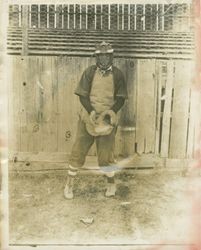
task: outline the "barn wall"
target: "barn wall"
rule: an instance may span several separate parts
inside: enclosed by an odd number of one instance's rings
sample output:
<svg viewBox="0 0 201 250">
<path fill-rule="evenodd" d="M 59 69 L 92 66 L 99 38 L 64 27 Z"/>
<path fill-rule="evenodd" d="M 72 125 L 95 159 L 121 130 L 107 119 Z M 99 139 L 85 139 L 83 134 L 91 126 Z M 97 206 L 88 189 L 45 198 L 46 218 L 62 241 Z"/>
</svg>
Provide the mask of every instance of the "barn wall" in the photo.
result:
<svg viewBox="0 0 201 250">
<path fill-rule="evenodd" d="M 200 102 L 200 97 L 192 87 L 193 62 L 189 60 L 124 59 L 117 58 L 115 63 L 123 72 L 127 81 L 128 87 L 129 97 L 120 115 L 120 126 L 118 131 L 115 150 L 116 154 L 125 156 L 133 154 L 134 152 L 157 155 L 167 158 L 179 159 L 190 158 L 194 157 L 198 127 L 198 113 Z M 86 67 L 94 62 L 94 58 L 85 58 L 60 56 L 8 56 L 9 67 L 13 69 L 10 75 L 10 79 L 8 83 L 9 95 L 9 146 L 11 157 L 16 153 L 25 152 L 30 154 L 43 153 L 49 155 L 50 159 L 54 155 L 66 155 L 70 153 L 75 136 L 78 117 L 79 105 L 78 99 L 73 93 L 77 83 L 83 71 Z M 95 150 L 91 149 L 90 154 L 95 154 Z"/>
</svg>

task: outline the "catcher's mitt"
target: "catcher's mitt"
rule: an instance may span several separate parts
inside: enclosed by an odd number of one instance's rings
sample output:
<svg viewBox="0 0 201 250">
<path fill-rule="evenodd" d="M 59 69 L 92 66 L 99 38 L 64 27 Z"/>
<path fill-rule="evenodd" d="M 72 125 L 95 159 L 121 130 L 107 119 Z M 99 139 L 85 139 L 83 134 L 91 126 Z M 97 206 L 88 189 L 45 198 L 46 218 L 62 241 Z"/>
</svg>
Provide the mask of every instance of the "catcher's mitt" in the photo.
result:
<svg viewBox="0 0 201 250">
<path fill-rule="evenodd" d="M 112 131 L 115 126 L 116 126 L 117 122 L 117 117 L 115 113 L 111 110 L 107 110 L 107 111 L 102 112 L 97 118 L 95 122 L 91 122 L 91 121 L 89 118 L 86 122 L 86 128 L 89 134 L 90 134 L 93 136 L 98 136 L 109 135 Z"/>
</svg>

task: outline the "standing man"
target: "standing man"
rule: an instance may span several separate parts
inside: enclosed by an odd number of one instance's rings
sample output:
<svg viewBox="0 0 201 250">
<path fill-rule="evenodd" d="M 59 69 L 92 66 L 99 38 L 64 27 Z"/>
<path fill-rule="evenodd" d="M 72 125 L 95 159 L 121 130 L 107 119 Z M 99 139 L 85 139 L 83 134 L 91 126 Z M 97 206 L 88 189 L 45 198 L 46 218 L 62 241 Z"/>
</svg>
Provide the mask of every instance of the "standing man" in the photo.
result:
<svg viewBox="0 0 201 250">
<path fill-rule="evenodd" d="M 64 191 L 65 198 L 69 199 L 73 199 L 73 183 L 79 169 L 84 165 L 86 156 L 90 148 L 95 140 L 97 149 L 98 163 L 100 168 L 107 169 L 111 164 L 111 155 L 113 154 L 116 130 L 117 130 L 117 121 L 116 114 L 122 107 L 127 96 L 127 90 L 125 80 L 122 72 L 113 65 L 113 50 L 110 44 L 105 42 L 102 42 L 96 46 L 95 54 L 96 58 L 96 65 L 89 66 L 83 73 L 81 79 L 76 89 L 75 94 L 79 96 L 80 103 L 82 104 L 82 110 L 79 117 L 76 140 L 73 146 L 69 161 L 67 181 Z M 107 187 L 105 195 L 108 197 L 115 195 L 116 187 L 114 176 L 114 171 L 107 171 L 106 169 L 105 174 L 107 178 Z"/>
</svg>

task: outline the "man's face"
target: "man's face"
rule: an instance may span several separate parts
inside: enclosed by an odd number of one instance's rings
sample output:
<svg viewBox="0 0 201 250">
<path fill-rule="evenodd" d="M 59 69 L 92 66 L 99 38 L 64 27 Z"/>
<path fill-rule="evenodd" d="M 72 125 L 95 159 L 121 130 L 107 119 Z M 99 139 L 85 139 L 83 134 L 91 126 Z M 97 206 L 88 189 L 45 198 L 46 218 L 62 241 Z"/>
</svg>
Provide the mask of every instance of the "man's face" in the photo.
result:
<svg viewBox="0 0 201 250">
<path fill-rule="evenodd" d="M 96 55 L 96 59 L 98 67 L 100 67 L 100 68 L 105 70 L 106 69 L 112 65 L 113 59 L 113 54 L 108 54 L 110 53 L 102 54 L 104 53 Z"/>
</svg>

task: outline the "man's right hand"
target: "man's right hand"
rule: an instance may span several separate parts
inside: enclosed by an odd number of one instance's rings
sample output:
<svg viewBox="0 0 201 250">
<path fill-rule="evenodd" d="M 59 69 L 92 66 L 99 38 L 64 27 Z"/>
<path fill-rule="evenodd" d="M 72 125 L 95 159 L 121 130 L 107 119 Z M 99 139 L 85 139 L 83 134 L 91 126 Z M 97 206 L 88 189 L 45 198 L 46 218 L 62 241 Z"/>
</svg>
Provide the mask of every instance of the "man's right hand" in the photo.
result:
<svg viewBox="0 0 201 250">
<path fill-rule="evenodd" d="M 96 124 L 97 115 L 95 111 L 94 110 L 92 111 L 91 112 L 89 116 L 90 121 L 93 125 L 97 125 Z"/>
</svg>

